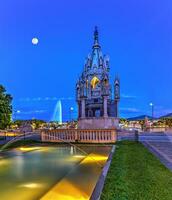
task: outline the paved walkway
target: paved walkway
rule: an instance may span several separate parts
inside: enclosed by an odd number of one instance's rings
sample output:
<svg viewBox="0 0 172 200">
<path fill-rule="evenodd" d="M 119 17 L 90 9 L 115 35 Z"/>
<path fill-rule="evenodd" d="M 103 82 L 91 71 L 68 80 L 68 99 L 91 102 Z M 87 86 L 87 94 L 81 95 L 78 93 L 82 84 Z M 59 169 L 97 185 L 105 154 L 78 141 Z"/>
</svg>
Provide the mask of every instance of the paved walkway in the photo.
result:
<svg viewBox="0 0 172 200">
<path fill-rule="evenodd" d="M 2 145 L 8 142 L 10 140 L 0 140 L 0 145 Z"/>
<path fill-rule="evenodd" d="M 169 139 L 169 141 L 142 141 L 143 145 L 149 149 L 165 166 L 172 171 L 172 143 Z"/>
<path fill-rule="evenodd" d="M 172 143 L 172 134 L 168 133 L 142 133 L 140 134 L 139 135 L 139 141 L 144 142 L 142 141 L 159 142 L 169 142 L 171 141 Z"/>
</svg>

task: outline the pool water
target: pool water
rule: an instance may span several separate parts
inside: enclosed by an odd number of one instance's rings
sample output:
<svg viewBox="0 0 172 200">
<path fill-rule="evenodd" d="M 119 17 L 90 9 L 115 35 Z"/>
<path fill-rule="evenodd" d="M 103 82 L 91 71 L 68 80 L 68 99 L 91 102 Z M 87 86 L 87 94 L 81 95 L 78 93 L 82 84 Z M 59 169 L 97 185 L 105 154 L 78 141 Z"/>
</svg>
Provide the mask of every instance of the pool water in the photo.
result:
<svg viewBox="0 0 172 200">
<path fill-rule="evenodd" d="M 88 153 L 88 156 L 73 146 L 63 146 L 58 146 L 24 147 L 15 149 L 10 152 L 4 157 L 0 156 L 0 200 L 26 200 L 49 199 L 57 200 L 74 199 L 89 199 L 90 196 L 94 188 L 102 169 L 101 167 L 105 164 L 109 153 L 111 149 L 111 146 L 80 146 L 81 149 Z"/>
</svg>

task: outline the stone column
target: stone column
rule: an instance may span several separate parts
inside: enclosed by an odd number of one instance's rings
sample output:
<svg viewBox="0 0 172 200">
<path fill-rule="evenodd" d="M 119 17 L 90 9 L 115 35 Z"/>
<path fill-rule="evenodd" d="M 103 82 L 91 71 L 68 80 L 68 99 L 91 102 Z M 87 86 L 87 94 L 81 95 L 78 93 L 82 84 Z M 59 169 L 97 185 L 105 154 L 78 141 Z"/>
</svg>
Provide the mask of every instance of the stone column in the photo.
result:
<svg viewBox="0 0 172 200">
<path fill-rule="evenodd" d="M 116 111 L 115 116 L 117 119 L 118 117 L 118 101 L 115 101 L 115 113 Z"/>
<path fill-rule="evenodd" d="M 81 116 L 80 114 L 81 110 L 80 112 L 80 105 L 81 107 L 80 103 L 81 104 L 79 100 L 78 103 L 78 120 Z"/>
<path fill-rule="evenodd" d="M 81 103 L 81 118 L 85 118 L 85 98 L 82 98 Z"/>
<path fill-rule="evenodd" d="M 103 114 L 104 112 L 103 116 L 105 117 L 108 117 L 107 108 L 107 101 L 108 97 L 106 96 L 104 96 L 103 99 L 103 104 L 104 108 L 103 106 Z"/>
</svg>

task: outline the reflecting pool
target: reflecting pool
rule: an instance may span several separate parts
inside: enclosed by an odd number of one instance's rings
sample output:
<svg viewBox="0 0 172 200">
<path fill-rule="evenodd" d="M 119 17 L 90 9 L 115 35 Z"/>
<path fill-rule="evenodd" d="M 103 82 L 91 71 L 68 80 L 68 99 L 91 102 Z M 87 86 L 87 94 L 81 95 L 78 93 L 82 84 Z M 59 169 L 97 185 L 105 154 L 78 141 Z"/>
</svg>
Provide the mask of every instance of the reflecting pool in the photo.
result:
<svg viewBox="0 0 172 200">
<path fill-rule="evenodd" d="M 35 200 L 40 199 L 44 200 L 49 199 L 55 200 L 76 199 L 89 199 L 101 172 L 102 168 L 106 161 L 112 146 L 96 146 L 90 145 L 79 147 L 89 154 L 85 154 L 73 146 L 61 146 L 22 147 L 13 150 L 4 156 L 0 156 L 0 200 L 10 200 L 14 199 L 19 200 Z"/>
</svg>

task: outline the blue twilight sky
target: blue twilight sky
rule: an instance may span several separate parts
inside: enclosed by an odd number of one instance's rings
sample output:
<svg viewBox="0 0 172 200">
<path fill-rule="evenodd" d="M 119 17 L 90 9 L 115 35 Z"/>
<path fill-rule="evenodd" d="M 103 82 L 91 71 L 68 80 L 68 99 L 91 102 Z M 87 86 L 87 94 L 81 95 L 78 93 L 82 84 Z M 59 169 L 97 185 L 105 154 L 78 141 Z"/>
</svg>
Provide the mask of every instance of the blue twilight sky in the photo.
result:
<svg viewBox="0 0 172 200">
<path fill-rule="evenodd" d="M 63 118 L 68 119 L 70 115 L 69 109 L 72 105 L 75 108 L 72 114 L 74 118 L 77 112 L 75 101 L 75 83 L 78 76 L 82 70 L 85 58 L 91 50 L 94 26 L 97 25 L 99 29 L 100 41 L 103 53 L 110 56 L 111 77 L 113 81 L 116 73 L 120 76 L 121 82 L 121 95 L 120 112 L 121 116 L 126 117 L 134 116 L 142 114 L 150 114 L 150 102 L 155 103 L 155 116 L 172 112 L 172 22 L 172 0 L 102 0 L 87 0 L 87 1 L 75 0 L 0 0 L 0 84 L 5 85 L 9 93 L 13 95 L 14 99 L 13 103 L 14 109 L 22 111 L 16 114 L 15 118 L 29 118 L 36 117 L 44 119 L 50 119 L 57 100 L 61 99 L 63 110 Z M 32 37 L 38 37 L 40 43 L 35 46 L 31 43 Z"/>
</svg>

